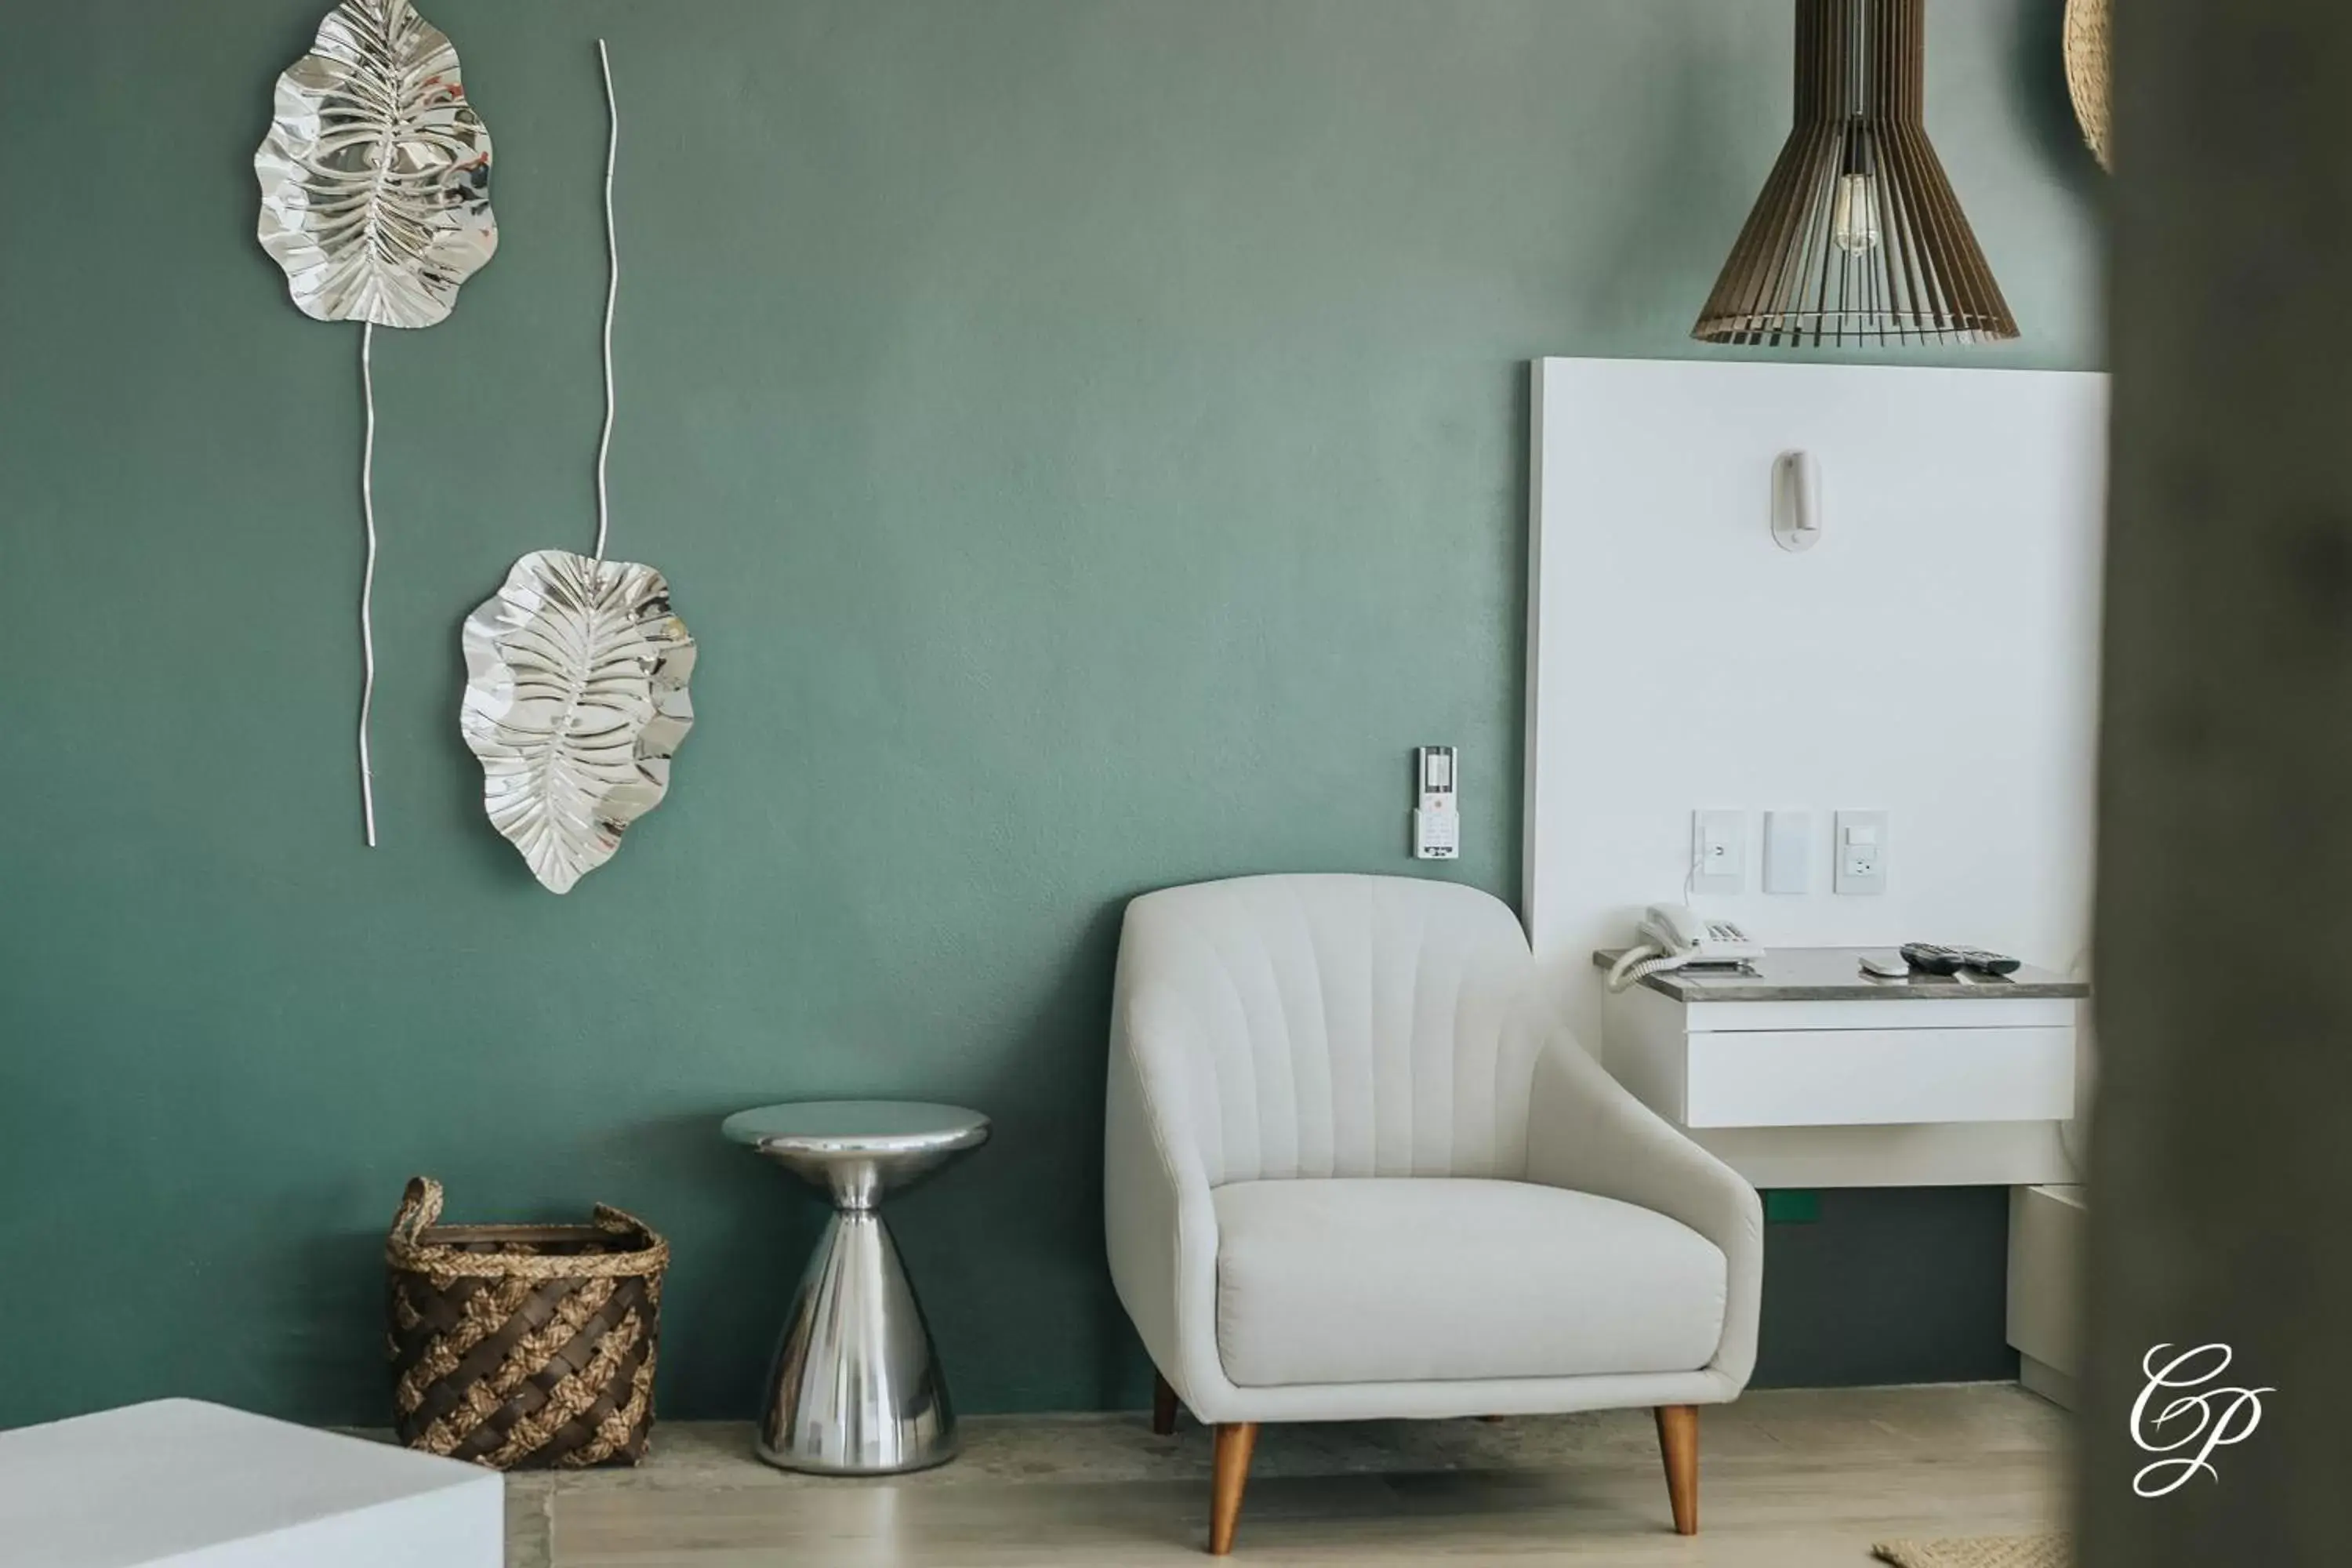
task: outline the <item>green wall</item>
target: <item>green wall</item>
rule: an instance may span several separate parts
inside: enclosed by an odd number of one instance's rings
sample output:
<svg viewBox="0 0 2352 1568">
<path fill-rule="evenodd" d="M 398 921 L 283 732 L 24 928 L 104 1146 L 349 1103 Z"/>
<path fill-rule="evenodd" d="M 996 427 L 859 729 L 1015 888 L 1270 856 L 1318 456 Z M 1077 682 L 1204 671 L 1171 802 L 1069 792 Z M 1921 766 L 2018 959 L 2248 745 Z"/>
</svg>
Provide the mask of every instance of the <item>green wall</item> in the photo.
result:
<svg viewBox="0 0 2352 1568">
<path fill-rule="evenodd" d="M 1282 868 L 1402 871 L 1408 747 L 1458 743 L 1468 785 L 1463 879 L 1516 894 L 1526 359 L 1543 353 L 1674 355 L 1786 126 L 1788 6 L 1754 0 L 435 0 L 496 140 L 500 251 L 439 329 L 380 336 L 379 851 L 361 847 L 350 739 L 357 686 L 357 331 L 301 318 L 255 240 L 251 170 L 276 73 L 306 47 L 320 1 L 7 3 L 0 30 L 0 618 L 14 647 L 0 730 L 0 1321 L 14 1355 L 0 1424 L 176 1391 L 316 1419 L 381 1420 L 377 1244 L 404 1176 L 437 1173 L 464 1217 L 572 1214 L 600 1199 L 642 1212 L 676 1240 L 663 1384 L 673 1415 L 744 1412 L 816 1211 L 714 1132 L 722 1112 L 783 1097 L 885 1093 L 965 1100 L 996 1115 L 996 1143 L 898 1212 L 962 1405 L 976 1410 L 1134 1403 L 1143 1373 L 1100 1259 L 1097 1111 L 1109 970 L 1122 901 L 1161 884 Z M 591 39 L 610 37 L 623 97 L 621 423 L 613 465 L 615 553 L 662 566 L 701 646 L 695 730 L 665 805 L 569 898 L 547 896 L 480 816 L 478 769 L 457 740 L 457 624 L 522 551 L 592 541 L 603 121 Z M 1988 361 L 2095 364 L 2094 175 L 2065 120 L 2053 0 L 1935 5 L 1930 124 L 2028 335 Z M 1983 1225 L 1940 1201 L 1873 1231 L 1879 1268 L 1983 1294 Z M 1860 1360 L 1783 1361 L 1820 1377 L 1981 1358 L 1983 1321 L 1922 1346 L 1868 1321 Z M 1775 1279 L 1775 1314 L 1818 1323 L 1855 1267 L 1830 1259 Z"/>
</svg>

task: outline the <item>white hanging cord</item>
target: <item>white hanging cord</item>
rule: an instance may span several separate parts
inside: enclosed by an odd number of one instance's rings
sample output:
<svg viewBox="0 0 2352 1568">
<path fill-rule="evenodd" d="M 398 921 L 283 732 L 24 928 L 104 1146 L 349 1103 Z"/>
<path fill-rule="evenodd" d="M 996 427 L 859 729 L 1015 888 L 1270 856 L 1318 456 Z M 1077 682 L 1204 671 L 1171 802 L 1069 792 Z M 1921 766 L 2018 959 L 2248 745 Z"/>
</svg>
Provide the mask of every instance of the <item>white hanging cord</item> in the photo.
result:
<svg viewBox="0 0 2352 1568">
<path fill-rule="evenodd" d="M 600 572 L 605 555 L 609 521 L 607 467 L 615 413 L 613 335 L 619 277 L 614 193 L 618 139 L 617 108 L 607 47 L 600 37 L 598 47 L 608 112 L 608 148 L 604 186 L 604 211 L 608 258 L 608 290 L 603 331 L 602 353 L 606 409 L 597 457 L 597 497 L 598 522 L 595 558 Z"/>
<path fill-rule="evenodd" d="M 363 658 L 363 682 L 358 728 L 358 751 L 366 842 L 370 848 L 377 847 L 370 752 L 370 723 L 375 668 L 372 630 L 372 593 L 378 547 L 373 496 L 373 462 L 375 440 L 376 415 L 373 391 L 372 346 L 375 324 L 372 319 L 363 327 L 361 358 L 365 418 L 362 456 L 362 491 L 366 542 L 366 552 L 360 604 L 360 617 Z"/>
</svg>

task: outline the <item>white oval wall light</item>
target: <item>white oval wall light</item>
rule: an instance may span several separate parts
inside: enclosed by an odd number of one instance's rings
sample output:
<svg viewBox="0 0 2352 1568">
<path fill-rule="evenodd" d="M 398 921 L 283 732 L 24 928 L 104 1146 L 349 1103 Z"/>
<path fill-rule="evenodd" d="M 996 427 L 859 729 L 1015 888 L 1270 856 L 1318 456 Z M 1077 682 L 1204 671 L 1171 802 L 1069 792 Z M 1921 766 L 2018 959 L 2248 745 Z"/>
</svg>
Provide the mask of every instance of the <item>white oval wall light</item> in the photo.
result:
<svg viewBox="0 0 2352 1568">
<path fill-rule="evenodd" d="M 1818 463 L 1811 452 L 1793 450 L 1781 453 L 1775 460 L 1772 471 L 1771 531 L 1777 544 L 1785 551 L 1801 552 L 1811 548 L 1822 537 L 1821 495 Z"/>
</svg>

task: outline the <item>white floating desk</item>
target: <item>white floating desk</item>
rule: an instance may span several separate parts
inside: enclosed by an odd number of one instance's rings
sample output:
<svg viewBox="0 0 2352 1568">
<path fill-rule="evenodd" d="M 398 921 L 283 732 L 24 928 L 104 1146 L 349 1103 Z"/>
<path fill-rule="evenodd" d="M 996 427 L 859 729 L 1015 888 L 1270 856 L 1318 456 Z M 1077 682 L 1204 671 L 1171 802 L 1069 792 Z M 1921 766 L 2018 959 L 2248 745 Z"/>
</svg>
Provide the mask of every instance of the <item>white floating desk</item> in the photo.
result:
<svg viewBox="0 0 2352 1568">
<path fill-rule="evenodd" d="M 200 1402 L 174 1398 L 0 1434 L 0 1562 L 50 1568 L 497 1568 L 504 1556 L 503 1478 L 474 1466 L 279 1422 Z"/>
<path fill-rule="evenodd" d="M 1760 1187 L 2029 1184 L 2073 1180 L 2058 1128 L 2074 1114 L 2076 1012 L 2088 986 L 2032 967 L 2007 978 L 1874 980 L 1859 968 L 1862 949 L 1775 949 L 1746 972 L 1691 969 L 1656 973 L 1605 1002 L 1603 1064 L 1630 1091 Z"/>
</svg>

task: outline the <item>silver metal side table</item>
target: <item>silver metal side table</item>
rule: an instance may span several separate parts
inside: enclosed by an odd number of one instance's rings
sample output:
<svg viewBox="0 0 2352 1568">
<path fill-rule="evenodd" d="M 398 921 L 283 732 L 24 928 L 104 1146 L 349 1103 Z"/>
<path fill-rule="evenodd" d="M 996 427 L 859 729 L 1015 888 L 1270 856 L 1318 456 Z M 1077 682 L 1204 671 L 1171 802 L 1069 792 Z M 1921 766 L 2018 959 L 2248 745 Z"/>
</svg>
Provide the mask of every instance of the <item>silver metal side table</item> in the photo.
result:
<svg viewBox="0 0 2352 1568">
<path fill-rule="evenodd" d="M 782 1104 L 746 1110 L 727 1118 L 721 1131 L 730 1140 L 751 1146 L 830 1195 L 835 1210 L 803 1276 L 768 1378 L 755 1451 L 760 1458 L 782 1468 L 834 1475 L 880 1475 L 922 1468 L 950 1460 L 958 1448 L 952 1411 L 925 1320 L 878 1207 L 886 1194 L 901 1193 L 990 1137 L 986 1115 L 954 1106 L 890 1101 L 823 1101 Z"/>
</svg>

